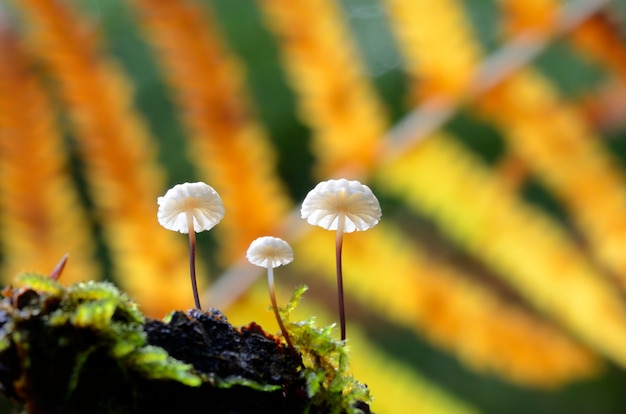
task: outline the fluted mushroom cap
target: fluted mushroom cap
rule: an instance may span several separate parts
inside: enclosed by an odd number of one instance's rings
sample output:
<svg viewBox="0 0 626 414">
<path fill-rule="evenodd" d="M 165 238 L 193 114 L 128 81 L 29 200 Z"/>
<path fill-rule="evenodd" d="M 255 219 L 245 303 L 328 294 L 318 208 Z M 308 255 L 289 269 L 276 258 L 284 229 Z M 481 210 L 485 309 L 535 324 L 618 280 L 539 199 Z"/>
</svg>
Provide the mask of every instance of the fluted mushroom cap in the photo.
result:
<svg viewBox="0 0 626 414">
<path fill-rule="evenodd" d="M 247 251 L 246 256 L 249 262 L 257 266 L 268 268 L 272 267 L 272 268 L 287 264 L 293 261 L 294 254 L 292 249 L 288 243 L 279 238 L 268 236 L 264 236 L 258 238 L 251 243 Z"/>
<path fill-rule="evenodd" d="M 221 199 L 218 193 L 210 186 L 202 182 L 197 182 L 193 183 L 185 183 L 176 185 L 167 191 L 164 196 L 158 197 L 157 202 L 159 206 L 157 215 L 159 223 L 167 229 L 184 233 L 189 233 L 188 219 L 190 216 L 193 221 L 193 228 L 195 232 L 201 232 L 213 228 L 224 216 L 224 207 Z"/>
<path fill-rule="evenodd" d="M 382 216 L 380 205 L 378 200 L 369 187 L 354 180 L 339 179 L 320 182 L 314 189 L 309 192 L 302 203 L 301 216 L 310 224 L 319 226 L 328 230 L 337 230 L 339 216 L 342 212 L 345 216 L 343 232 L 364 231 L 376 225 Z"/>
</svg>

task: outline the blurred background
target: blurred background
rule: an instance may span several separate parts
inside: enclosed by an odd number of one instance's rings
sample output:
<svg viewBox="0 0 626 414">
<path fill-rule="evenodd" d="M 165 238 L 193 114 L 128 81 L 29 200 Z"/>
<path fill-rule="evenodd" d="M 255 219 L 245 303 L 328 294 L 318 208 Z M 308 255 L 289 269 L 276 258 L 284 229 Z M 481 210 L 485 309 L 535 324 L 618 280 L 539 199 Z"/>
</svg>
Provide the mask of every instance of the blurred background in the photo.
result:
<svg viewBox="0 0 626 414">
<path fill-rule="evenodd" d="M 279 303 L 286 303 L 295 286 L 304 283 L 310 287 L 293 321 L 315 315 L 320 326 L 337 322 L 333 234 L 299 220 L 298 204 L 319 180 L 344 177 L 368 184 L 381 201 L 384 219 L 372 230 L 345 236 L 344 271 L 348 319 L 347 334 L 355 377 L 370 386 L 376 413 L 623 413 L 626 399 L 626 1 L 488 0 L 248 0 L 1 0 L 0 5 L 0 276 L 5 286 L 21 271 L 49 272 L 66 252 L 70 258 L 60 281 L 110 280 L 134 297 L 149 317 L 194 306 L 189 283 L 187 237 L 158 226 L 156 198 L 177 182 L 205 181 L 221 193 L 227 216 L 215 229 L 198 235 L 198 255 L 204 307 L 219 307 L 235 326 L 254 320 L 276 333 L 263 274 L 242 259 L 250 242 L 262 234 L 282 237 L 294 247 L 295 262 L 276 271 Z"/>
</svg>

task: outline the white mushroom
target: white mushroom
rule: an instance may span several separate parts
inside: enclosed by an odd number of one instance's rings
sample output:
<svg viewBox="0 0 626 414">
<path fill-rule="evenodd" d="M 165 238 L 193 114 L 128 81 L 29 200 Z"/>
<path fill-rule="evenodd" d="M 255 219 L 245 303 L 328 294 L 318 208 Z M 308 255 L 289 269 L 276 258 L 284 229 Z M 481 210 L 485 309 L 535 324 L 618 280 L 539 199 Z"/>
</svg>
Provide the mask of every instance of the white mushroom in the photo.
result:
<svg viewBox="0 0 626 414">
<path fill-rule="evenodd" d="M 376 225 L 381 217 L 381 210 L 379 202 L 369 187 L 357 181 L 350 181 L 345 179 L 322 181 L 313 189 L 309 192 L 302 203 L 301 216 L 310 224 L 319 226 L 328 230 L 340 230 L 344 232 L 364 231 Z"/>
<path fill-rule="evenodd" d="M 364 231 L 378 224 L 382 214 L 379 202 L 369 187 L 357 181 L 352 181 L 344 179 L 321 181 L 315 188 L 308 193 L 302 204 L 301 215 L 309 224 L 316 225 L 328 230 L 336 230 L 337 234 L 336 241 L 336 254 L 338 293 L 341 333 L 341 339 L 345 340 L 345 313 L 341 256 L 344 232 Z"/>
<path fill-rule="evenodd" d="M 209 230 L 219 223 L 224 216 L 224 207 L 221 199 L 216 191 L 210 186 L 202 182 L 178 184 L 168 190 L 164 196 L 158 197 L 157 202 L 159 206 L 157 216 L 159 223 L 168 230 L 176 231 L 189 234 L 190 256 L 190 272 L 195 305 L 197 309 L 201 310 L 197 285 L 195 263 L 196 238 L 195 233 Z"/>
<path fill-rule="evenodd" d="M 269 292 L 273 309 L 277 322 L 286 341 L 293 354 L 297 356 L 297 354 L 286 329 L 280 316 L 275 296 L 275 288 L 273 272 L 273 268 L 293 262 L 293 251 L 289 244 L 283 240 L 279 238 L 268 236 L 264 236 L 256 239 L 249 246 L 246 256 L 249 262 L 257 266 L 267 268 Z"/>
<path fill-rule="evenodd" d="M 161 225 L 167 229 L 183 233 L 200 232 L 209 230 L 215 226 L 224 216 L 224 207 L 221 199 L 216 191 L 210 186 L 202 182 L 197 182 L 193 183 L 185 183 L 176 185 L 167 191 L 164 196 L 158 197 L 157 202 L 159 206 L 158 213 L 158 220 Z"/>
<path fill-rule="evenodd" d="M 251 243 L 247 252 L 247 258 L 249 262 L 257 266 L 267 268 L 272 268 L 291 263 L 293 260 L 293 251 L 289 244 L 283 240 L 279 238 L 269 236 L 265 236 L 256 239 Z"/>
</svg>

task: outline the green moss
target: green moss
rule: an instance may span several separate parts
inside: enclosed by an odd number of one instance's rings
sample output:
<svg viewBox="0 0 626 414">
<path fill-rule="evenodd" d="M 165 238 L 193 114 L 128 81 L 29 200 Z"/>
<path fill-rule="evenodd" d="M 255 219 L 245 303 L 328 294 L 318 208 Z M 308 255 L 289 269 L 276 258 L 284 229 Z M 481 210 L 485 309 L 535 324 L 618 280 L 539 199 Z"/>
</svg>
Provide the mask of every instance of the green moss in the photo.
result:
<svg viewBox="0 0 626 414">
<path fill-rule="evenodd" d="M 272 412 L 279 413 L 369 413 L 369 390 L 349 375 L 345 342 L 334 339 L 333 326 L 317 329 L 314 318 L 288 325 L 303 364 L 276 338 L 254 323 L 242 328 L 234 328 L 218 310 L 174 312 L 162 321 L 145 318 L 131 299 L 109 282 L 87 282 L 65 287 L 49 277 L 30 273 L 21 275 L 16 280 L 19 288 L 6 287 L 0 302 L 0 388 L 3 393 L 26 407 L 26 412 L 101 413 L 148 413 L 160 410 L 186 412 L 200 406 L 211 406 L 214 413 Z M 299 288 L 289 303 L 281 312 L 286 321 L 307 288 Z M 105 394 L 101 385 L 106 383 Z"/>
<path fill-rule="evenodd" d="M 181 363 L 168 355 L 166 351 L 159 347 L 151 346 L 147 345 L 137 350 L 131 357 L 131 364 L 144 373 L 148 378 L 159 379 L 169 379 L 194 387 L 201 385 L 202 379 L 197 375 L 191 372 L 192 366 L 188 364 Z"/>
<path fill-rule="evenodd" d="M 281 389 L 280 385 L 269 384 L 265 384 L 239 376 L 230 376 L 224 379 L 214 376 L 204 378 L 218 388 L 227 389 L 238 386 L 243 386 L 257 391 L 268 392 L 277 391 Z"/>
<path fill-rule="evenodd" d="M 28 338 L 22 338 L 19 330 L 14 328 L 15 324 L 26 321 L 43 313 L 44 330 L 49 329 L 55 332 L 68 332 L 66 328 L 70 327 L 89 332 L 91 337 L 97 338 L 95 345 L 80 351 L 76 358 L 68 392 L 72 392 L 84 364 L 95 350 L 102 347 L 106 348 L 109 355 L 120 367 L 140 373 L 147 379 L 172 380 L 191 386 L 199 386 L 202 382 L 201 377 L 194 372 L 192 366 L 172 358 L 161 348 L 148 345 L 143 328 L 145 319 L 133 301 L 113 285 L 107 282 L 91 282 L 79 283 L 67 288 L 47 276 L 29 273 L 18 276 L 15 282 L 24 287 L 21 292 L 29 290 L 37 292 L 37 296 L 32 298 L 32 303 L 24 303 L 13 310 L 13 324 L 0 331 L 0 349 L 5 349 L 13 343 L 20 349 L 26 349 Z M 62 347 L 71 342 L 73 338 L 60 336 L 57 343 Z M 15 291 L 12 295 L 19 297 L 21 291 Z"/>
<path fill-rule="evenodd" d="M 316 327 L 315 318 L 312 317 L 302 322 L 288 323 L 288 330 L 297 350 L 301 354 L 304 366 L 303 375 L 306 380 L 308 394 L 313 406 L 324 407 L 330 413 L 363 413 L 358 407 L 360 402 L 370 403 L 371 399 L 368 388 L 350 376 L 346 343 L 336 339 L 333 335 L 334 325 L 321 328 Z M 290 313 L 294 310 L 307 287 L 303 286 L 296 289 L 290 301 L 285 307 L 280 309 L 281 317 L 288 322 Z"/>
<path fill-rule="evenodd" d="M 33 273 L 24 273 L 17 277 L 16 281 L 26 287 L 39 292 L 43 294 L 47 294 L 54 297 L 62 297 L 64 290 L 63 286 L 52 278 Z"/>
</svg>

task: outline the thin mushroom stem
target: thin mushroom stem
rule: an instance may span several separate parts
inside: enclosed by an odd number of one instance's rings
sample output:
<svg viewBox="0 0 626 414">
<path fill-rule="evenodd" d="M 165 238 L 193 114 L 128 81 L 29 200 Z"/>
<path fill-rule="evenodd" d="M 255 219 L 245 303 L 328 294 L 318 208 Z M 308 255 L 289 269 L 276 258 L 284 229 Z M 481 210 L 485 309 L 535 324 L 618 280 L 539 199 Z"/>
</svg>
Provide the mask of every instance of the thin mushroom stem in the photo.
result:
<svg viewBox="0 0 626 414">
<path fill-rule="evenodd" d="M 194 297 L 195 306 L 197 310 L 201 311 L 201 307 L 198 290 L 196 276 L 195 256 L 196 254 L 196 234 L 195 232 L 193 214 L 187 213 L 188 232 L 189 236 L 190 256 L 190 273 L 192 288 L 193 293 Z"/>
<path fill-rule="evenodd" d="M 340 321 L 341 339 L 342 341 L 346 339 L 346 324 L 344 300 L 343 287 L 342 262 L 342 250 L 345 218 L 345 214 L 341 213 L 338 217 L 336 240 L 336 267 L 338 291 L 338 301 Z"/>
<path fill-rule="evenodd" d="M 286 341 L 288 346 L 293 354 L 297 356 L 297 353 L 292 343 L 289 335 L 284 325 L 278 309 L 277 302 L 275 296 L 275 288 L 273 272 L 273 267 L 269 266 L 267 271 L 268 277 L 269 293 L 272 306 L 277 322 Z"/>
</svg>

